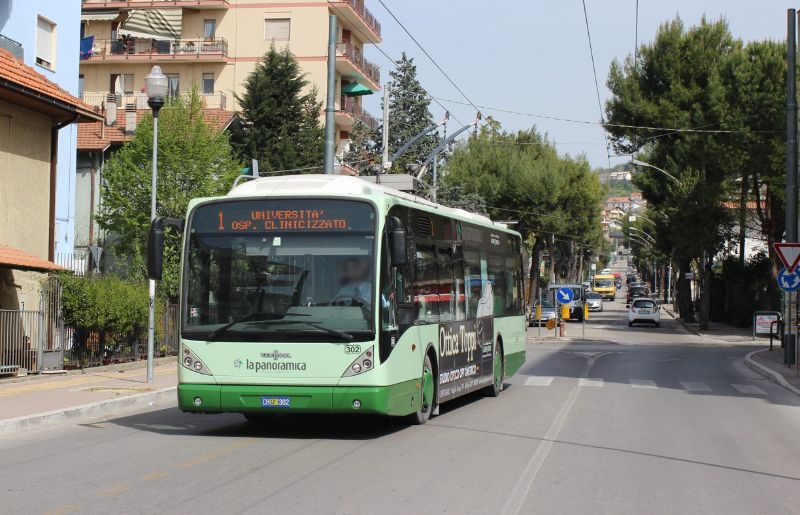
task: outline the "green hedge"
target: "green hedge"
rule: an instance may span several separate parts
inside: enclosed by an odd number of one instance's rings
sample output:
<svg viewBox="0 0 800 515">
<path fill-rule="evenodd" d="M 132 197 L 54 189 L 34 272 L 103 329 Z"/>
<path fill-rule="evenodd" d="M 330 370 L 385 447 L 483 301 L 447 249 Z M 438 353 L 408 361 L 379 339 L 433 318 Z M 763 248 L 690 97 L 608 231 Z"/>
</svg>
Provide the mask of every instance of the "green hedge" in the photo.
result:
<svg viewBox="0 0 800 515">
<path fill-rule="evenodd" d="M 148 321 L 148 293 L 146 284 L 130 282 L 114 276 L 88 277 L 80 277 L 69 274 L 60 274 L 59 278 L 63 286 L 62 297 L 63 315 L 67 326 L 88 331 L 107 332 L 115 340 L 119 341 L 127 339 L 146 330 Z"/>
</svg>

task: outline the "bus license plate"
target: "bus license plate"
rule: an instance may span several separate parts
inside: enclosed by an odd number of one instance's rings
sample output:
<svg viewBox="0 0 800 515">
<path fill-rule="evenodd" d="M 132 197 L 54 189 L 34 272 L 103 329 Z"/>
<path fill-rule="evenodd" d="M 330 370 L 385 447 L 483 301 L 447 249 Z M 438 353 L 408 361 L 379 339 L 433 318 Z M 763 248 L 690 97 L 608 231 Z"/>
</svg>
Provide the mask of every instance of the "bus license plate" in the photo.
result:
<svg viewBox="0 0 800 515">
<path fill-rule="evenodd" d="M 261 398 L 262 406 L 264 408 L 277 408 L 279 407 L 286 408 L 290 407 L 290 397 L 267 397 L 265 396 Z"/>
</svg>

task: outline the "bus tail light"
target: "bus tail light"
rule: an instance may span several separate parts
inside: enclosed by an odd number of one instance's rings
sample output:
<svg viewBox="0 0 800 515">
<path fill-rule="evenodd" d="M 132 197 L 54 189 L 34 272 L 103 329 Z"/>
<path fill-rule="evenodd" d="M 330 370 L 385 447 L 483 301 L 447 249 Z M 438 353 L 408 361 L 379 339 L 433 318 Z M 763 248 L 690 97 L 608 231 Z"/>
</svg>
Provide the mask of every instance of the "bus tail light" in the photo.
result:
<svg viewBox="0 0 800 515">
<path fill-rule="evenodd" d="M 183 349 L 184 358 L 181 362 L 184 367 L 194 372 L 206 375 L 212 375 L 211 371 L 207 368 L 203 362 L 195 355 L 193 351 L 184 344 Z"/>
<path fill-rule="evenodd" d="M 342 375 L 342 377 L 349 377 L 361 374 L 370 370 L 373 368 L 373 363 L 372 359 L 373 353 L 373 346 L 371 346 L 349 365 Z"/>
</svg>

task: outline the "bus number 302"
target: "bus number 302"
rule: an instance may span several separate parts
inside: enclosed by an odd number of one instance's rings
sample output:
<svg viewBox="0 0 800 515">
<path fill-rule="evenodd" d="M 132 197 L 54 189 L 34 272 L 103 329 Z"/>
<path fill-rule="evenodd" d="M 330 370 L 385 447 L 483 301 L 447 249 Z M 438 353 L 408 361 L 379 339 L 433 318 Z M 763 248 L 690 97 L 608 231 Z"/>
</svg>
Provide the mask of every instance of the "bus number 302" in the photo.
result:
<svg viewBox="0 0 800 515">
<path fill-rule="evenodd" d="M 347 345 L 344 350 L 345 354 L 360 354 L 360 346 L 358 345 Z"/>
</svg>

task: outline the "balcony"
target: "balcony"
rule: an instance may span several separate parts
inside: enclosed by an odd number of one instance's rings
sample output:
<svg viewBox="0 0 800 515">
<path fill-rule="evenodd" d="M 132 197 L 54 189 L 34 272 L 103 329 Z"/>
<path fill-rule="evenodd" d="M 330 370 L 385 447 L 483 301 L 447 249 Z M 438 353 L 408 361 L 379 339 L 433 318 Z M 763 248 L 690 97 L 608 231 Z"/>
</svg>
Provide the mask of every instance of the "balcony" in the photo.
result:
<svg viewBox="0 0 800 515">
<path fill-rule="evenodd" d="M 203 9 L 228 9 L 230 6 L 230 0 L 82 0 L 82 9 L 101 9 L 105 8 L 122 9 L 168 8 L 184 8 L 200 10 Z"/>
<path fill-rule="evenodd" d="M 336 105 L 336 124 L 345 130 L 351 130 L 356 121 L 360 121 L 373 130 L 377 130 L 380 125 L 380 121 L 364 110 L 362 106 L 356 103 L 353 98 L 343 97 L 342 102 Z"/>
<path fill-rule="evenodd" d="M 117 108 L 123 108 L 130 104 L 134 104 L 137 109 L 150 109 L 147 103 L 147 97 L 145 93 L 131 93 L 129 94 L 116 94 Z M 227 96 L 222 92 L 211 94 L 199 94 L 202 109 L 227 109 Z M 82 100 L 93 107 L 102 108 L 107 108 L 107 102 L 108 92 L 94 92 L 92 93 L 83 93 L 81 96 Z M 179 94 L 184 100 L 188 100 L 190 94 L 187 91 Z"/>
<path fill-rule="evenodd" d="M 380 71 L 378 66 L 364 58 L 363 53 L 348 42 L 344 42 L 337 45 L 337 70 L 345 77 L 352 78 L 364 83 L 374 91 L 380 89 Z"/>
<path fill-rule="evenodd" d="M 223 38 L 216 38 L 212 40 L 198 39 L 163 40 L 146 38 L 132 38 L 125 40 L 94 40 L 91 57 L 81 60 L 81 64 L 114 63 L 163 62 L 225 62 L 227 58 L 228 44 Z"/>
<path fill-rule="evenodd" d="M 329 0 L 330 7 L 334 14 L 345 21 L 349 25 L 357 28 L 356 32 L 369 43 L 377 44 L 382 41 L 381 34 L 381 25 L 369 10 L 364 6 L 364 0 Z"/>
</svg>

